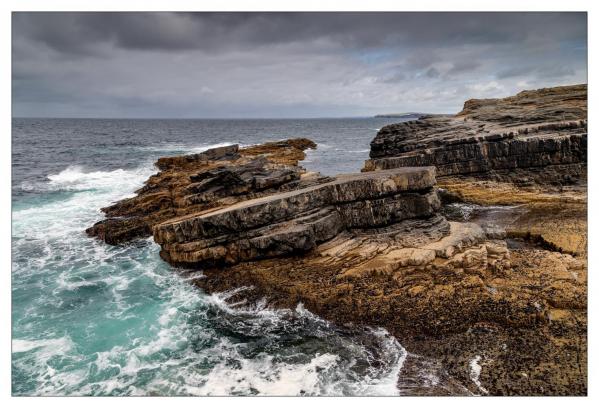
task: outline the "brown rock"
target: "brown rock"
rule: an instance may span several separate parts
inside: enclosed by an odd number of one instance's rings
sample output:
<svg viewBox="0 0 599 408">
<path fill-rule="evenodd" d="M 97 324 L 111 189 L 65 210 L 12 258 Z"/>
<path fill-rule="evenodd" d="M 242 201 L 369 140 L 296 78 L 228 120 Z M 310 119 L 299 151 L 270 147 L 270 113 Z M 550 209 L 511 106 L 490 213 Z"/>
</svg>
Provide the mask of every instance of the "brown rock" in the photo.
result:
<svg viewBox="0 0 599 408">
<path fill-rule="evenodd" d="M 197 155 L 159 159 L 160 173 L 151 177 L 137 195 L 105 209 L 108 218 L 87 231 L 114 244 L 153 232 L 166 262 L 204 270 L 202 277 L 189 280 L 210 293 L 248 286 L 229 300 L 266 301 L 273 307 L 295 307 L 298 303 L 336 324 L 382 326 L 396 336 L 409 352 L 398 387 L 411 394 L 584 395 L 587 389 L 586 298 L 587 267 L 582 248 L 586 246 L 586 186 L 586 85 L 526 92 L 501 100 L 468 101 L 458 117 L 435 117 L 384 128 L 374 141 L 369 169 L 379 171 L 328 178 L 305 172 L 297 163 L 312 143 L 304 139 L 270 143 L 243 149 L 230 147 Z M 406 163 L 433 165 L 441 175 L 442 199 L 454 203 L 443 208 L 436 188 L 434 167 L 405 168 Z M 442 385 L 429 385 L 418 375 L 430 373 L 443 381 Z M 465 204 L 461 220 L 456 219 L 448 208 Z"/>
<path fill-rule="evenodd" d="M 433 116 L 383 127 L 371 143 L 370 159 L 366 162 L 364 170 L 368 171 L 409 166 L 436 166 L 438 176 L 477 175 L 485 178 L 526 184 L 533 182 L 544 184 L 572 184 L 586 177 L 587 148 L 587 129 L 586 84 L 521 92 L 515 96 L 503 99 L 471 100 L 466 102 L 463 110 L 457 116 Z"/>
<path fill-rule="evenodd" d="M 136 192 L 138 196 L 123 200 L 102 209 L 107 217 L 86 230 L 88 235 L 97 237 L 110 244 L 117 244 L 144 237 L 150 236 L 154 225 L 177 216 L 204 211 L 280 191 L 290 190 L 326 181 L 329 179 L 313 173 L 306 173 L 297 163 L 304 158 L 303 149 L 316 147 L 314 143 L 307 139 L 293 139 L 284 141 L 268 143 L 263 145 L 240 148 L 236 145 L 214 148 L 198 154 L 163 158 L 159 159 L 156 164 L 160 172 L 150 177 L 143 187 Z"/>
<path fill-rule="evenodd" d="M 382 227 L 408 219 L 434 216 L 441 206 L 434 187 L 434 169 L 424 167 L 399 169 L 374 173 L 363 173 L 340 176 L 333 181 L 238 203 L 225 208 L 202 214 L 194 214 L 173 219 L 154 227 L 154 240 L 162 246 L 162 255 L 172 263 L 195 265 L 221 263 L 232 263 L 268 257 L 275 257 L 312 250 L 317 244 L 331 239 L 345 229 Z"/>
</svg>

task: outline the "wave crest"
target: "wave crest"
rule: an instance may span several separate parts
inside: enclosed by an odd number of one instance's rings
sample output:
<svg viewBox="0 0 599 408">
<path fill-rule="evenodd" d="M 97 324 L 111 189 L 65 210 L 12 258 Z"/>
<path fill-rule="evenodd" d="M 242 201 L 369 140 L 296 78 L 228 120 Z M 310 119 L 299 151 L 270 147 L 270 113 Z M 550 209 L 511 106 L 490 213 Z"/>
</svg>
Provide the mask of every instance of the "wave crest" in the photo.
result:
<svg viewBox="0 0 599 408">
<path fill-rule="evenodd" d="M 80 166 L 70 166 L 56 174 L 51 174 L 46 177 L 50 181 L 47 183 L 51 190 L 61 190 L 74 191 L 94 189 L 113 189 L 116 187 L 123 187 L 140 184 L 148 175 L 147 169 L 136 169 L 130 170 L 118 169 L 110 171 L 91 171 L 87 172 Z"/>
</svg>

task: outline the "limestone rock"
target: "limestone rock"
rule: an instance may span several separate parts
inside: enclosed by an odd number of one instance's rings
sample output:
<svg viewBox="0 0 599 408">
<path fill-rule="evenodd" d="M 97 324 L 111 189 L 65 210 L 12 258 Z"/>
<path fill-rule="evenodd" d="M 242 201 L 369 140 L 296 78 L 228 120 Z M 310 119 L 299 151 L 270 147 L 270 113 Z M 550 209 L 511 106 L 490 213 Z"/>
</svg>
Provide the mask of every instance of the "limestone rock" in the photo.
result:
<svg viewBox="0 0 599 408">
<path fill-rule="evenodd" d="M 587 129 L 586 84 L 521 92 L 515 96 L 503 99 L 471 100 L 466 102 L 463 110 L 455 116 L 433 116 L 383 127 L 371 143 L 370 159 L 366 162 L 364 170 L 368 171 L 409 166 L 435 166 L 439 177 L 461 175 L 482 175 L 487 178 L 509 181 L 570 184 L 586 177 L 587 147 Z"/>
<path fill-rule="evenodd" d="M 162 256 L 173 264 L 211 264 L 224 262 L 232 264 L 237 262 L 309 251 L 317 245 L 332 238 L 343 230 L 357 228 L 367 229 L 388 226 L 404 220 L 431 217 L 440 209 L 440 202 L 433 187 L 435 182 L 434 167 L 396 169 L 388 171 L 339 176 L 333 181 L 238 203 L 219 210 L 176 218 L 154 227 L 154 240 L 162 246 Z"/>
<path fill-rule="evenodd" d="M 502 100 L 468 101 L 459 116 L 428 118 L 382 129 L 373 143 L 370 165 L 378 171 L 332 177 L 307 172 L 297 165 L 314 143 L 302 138 L 242 148 L 234 146 L 187 156 L 159 159 L 159 169 L 134 196 L 104 209 L 108 218 L 87 230 L 111 244 L 153 234 L 167 263 L 203 270 L 201 279 L 192 274 L 189 281 L 210 293 L 247 287 L 234 293 L 229 301 L 266 302 L 271 307 L 295 307 L 298 303 L 335 324 L 382 326 L 391 332 L 409 352 L 406 381 L 397 385 L 426 393 L 411 374 L 432 371 L 447 379 L 451 387 L 435 386 L 437 392 L 480 393 L 482 388 L 492 395 L 577 395 L 586 394 L 586 297 L 587 265 L 581 248 L 586 247 L 586 190 L 580 183 L 586 170 L 586 87 L 568 87 L 528 92 Z M 482 368 L 473 381 L 472 364 Z M 426 164 L 430 167 L 406 167 L 406 163 Z M 437 193 L 435 171 L 443 193 Z"/>
<path fill-rule="evenodd" d="M 483 371 L 479 382 L 493 395 L 577 395 L 586 393 L 586 263 L 568 255 L 536 249 L 524 248 L 509 249 L 504 240 L 488 240 L 476 224 L 448 223 L 443 217 L 435 216 L 438 220 L 419 224 L 407 220 L 385 227 L 386 234 L 379 234 L 378 230 L 347 230 L 301 254 L 286 254 L 284 258 L 263 258 L 224 267 L 206 267 L 201 278 L 192 282 L 211 293 L 244 286 L 248 288 L 231 301 L 258 301 L 266 298 L 272 307 L 293 307 L 300 302 L 309 310 L 338 324 L 362 324 L 386 327 L 411 353 L 440 362 L 452 379 L 457 380 L 469 391 L 477 394 L 478 388 L 470 379 L 469 363 L 477 355 L 484 356 L 489 372 Z M 524 372 L 534 381 L 524 382 L 512 376 L 512 372 Z M 435 232 L 447 227 L 442 234 L 431 233 L 431 225 L 436 222 Z M 406 238 L 403 243 L 396 236 Z"/>
<path fill-rule="evenodd" d="M 236 145 L 214 148 L 201 153 L 183 156 L 160 158 L 155 165 L 160 171 L 148 179 L 143 187 L 138 190 L 135 197 L 123 200 L 102 209 L 107 217 L 86 230 L 88 235 L 97 237 L 110 244 L 117 244 L 152 235 L 153 226 L 168 219 L 191 213 L 195 213 L 276 192 L 296 189 L 328 181 L 330 179 L 313 173 L 308 173 L 298 165 L 298 161 L 304 158 L 304 149 L 315 148 L 315 144 L 307 139 L 292 139 L 243 148 Z"/>
</svg>

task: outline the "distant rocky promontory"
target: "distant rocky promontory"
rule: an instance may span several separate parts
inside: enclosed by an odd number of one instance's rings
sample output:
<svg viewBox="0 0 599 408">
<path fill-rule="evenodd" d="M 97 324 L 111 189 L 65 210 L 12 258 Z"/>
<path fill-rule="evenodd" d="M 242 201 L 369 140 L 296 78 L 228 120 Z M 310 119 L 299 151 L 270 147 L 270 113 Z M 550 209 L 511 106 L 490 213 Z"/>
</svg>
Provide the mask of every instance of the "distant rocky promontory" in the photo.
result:
<svg viewBox="0 0 599 408">
<path fill-rule="evenodd" d="M 438 115 L 436 114 L 425 113 L 413 112 L 406 112 L 404 113 L 396 113 L 382 114 L 378 114 L 373 117 L 378 118 L 394 118 L 409 119 L 413 118 L 416 119 L 425 116 Z"/>
</svg>

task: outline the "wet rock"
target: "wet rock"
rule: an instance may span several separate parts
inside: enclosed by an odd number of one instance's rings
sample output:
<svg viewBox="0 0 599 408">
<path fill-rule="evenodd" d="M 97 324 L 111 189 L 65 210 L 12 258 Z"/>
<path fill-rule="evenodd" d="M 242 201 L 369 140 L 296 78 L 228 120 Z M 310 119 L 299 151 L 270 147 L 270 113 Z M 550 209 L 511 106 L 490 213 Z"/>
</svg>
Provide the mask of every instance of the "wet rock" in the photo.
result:
<svg viewBox="0 0 599 408">
<path fill-rule="evenodd" d="M 371 172 L 329 178 L 308 172 L 297 165 L 305 150 L 314 144 L 303 138 L 243 148 L 232 147 L 200 156 L 161 159 L 161 172 L 151 177 L 135 196 L 104 209 L 108 218 L 87 231 L 113 244 L 153 233 L 165 262 L 202 270 L 202 277 L 189 280 L 209 293 L 241 288 L 235 299 L 293 308 L 301 302 L 306 309 L 340 325 L 385 327 L 409 350 L 405 386 L 417 394 L 578 395 L 586 394 L 586 324 L 587 264 L 580 252 L 562 253 L 556 250 L 586 245 L 586 191 L 579 176 L 586 171 L 586 121 L 579 117 L 586 111 L 580 86 L 524 93 L 505 100 L 469 101 L 458 117 L 431 117 L 383 129 L 373 144 Z M 523 232 L 541 239 L 544 245 L 513 245 L 513 238 Z M 555 175 L 564 173 L 578 185 L 567 189 Z M 417 376 L 422 366 L 444 384 Z M 442 208 L 439 191 L 445 204 L 455 206 L 453 213 Z M 431 167 L 404 167 L 407 162 Z M 441 175 L 436 186 L 435 168 Z"/>
</svg>

